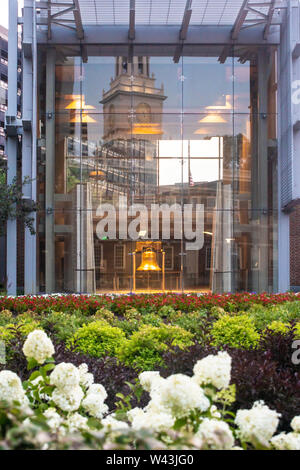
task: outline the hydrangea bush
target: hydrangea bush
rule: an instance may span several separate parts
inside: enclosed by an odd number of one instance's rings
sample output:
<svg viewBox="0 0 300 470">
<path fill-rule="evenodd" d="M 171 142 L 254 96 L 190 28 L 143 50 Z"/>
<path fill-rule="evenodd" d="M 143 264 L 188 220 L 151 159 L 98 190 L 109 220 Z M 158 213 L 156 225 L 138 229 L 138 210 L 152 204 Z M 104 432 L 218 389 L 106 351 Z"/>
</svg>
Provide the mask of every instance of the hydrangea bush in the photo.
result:
<svg viewBox="0 0 300 470">
<path fill-rule="evenodd" d="M 70 363 L 60 363 L 56 365 L 51 357 L 54 352 L 53 344 L 43 331 L 36 330 L 28 335 L 23 347 L 23 351 L 28 361 L 28 369 L 33 370 L 29 379 L 23 383 L 14 372 L 7 370 L 0 371 L 0 449 L 15 448 L 63 449 L 68 448 L 125 449 L 179 449 L 184 448 L 204 450 L 209 449 L 223 450 L 256 449 L 300 450 L 300 416 L 294 417 L 291 423 L 292 432 L 275 435 L 281 415 L 267 406 L 261 401 L 255 403 L 251 409 L 241 409 L 235 414 L 227 410 L 227 405 L 234 401 L 235 389 L 231 382 L 231 358 L 226 351 L 207 356 L 195 363 L 193 377 L 182 374 L 175 374 L 163 379 L 157 371 L 147 371 L 140 374 L 138 384 L 130 386 L 131 392 L 139 396 L 144 389 L 150 396 L 149 404 L 142 408 L 136 407 L 132 409 L 128 397 L 119 394 L 120 399 L 112 413 L 105 403 L 107 392 L 101 384 L 95 384 L 93 376 L 84 363 L 77 367 Z"/>
</svg>

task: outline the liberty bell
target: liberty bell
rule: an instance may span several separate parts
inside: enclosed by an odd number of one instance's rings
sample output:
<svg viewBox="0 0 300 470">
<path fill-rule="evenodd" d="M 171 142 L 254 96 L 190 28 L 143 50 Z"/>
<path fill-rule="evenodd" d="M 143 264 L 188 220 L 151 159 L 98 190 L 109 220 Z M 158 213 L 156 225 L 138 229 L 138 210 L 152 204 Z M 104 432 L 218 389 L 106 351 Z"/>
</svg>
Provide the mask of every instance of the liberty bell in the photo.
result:
<svg viewBox="0 0 300 470">
<path fill-rule="evenodd" d="M 151 248 L 147 248 L 146 250 L 142 252 L 142 260 L 140 265 L 137 269 L 137 271 L 161 271 L 161 269 L 158 264 L 156 258 L 156 252 Z"/>
</svg>

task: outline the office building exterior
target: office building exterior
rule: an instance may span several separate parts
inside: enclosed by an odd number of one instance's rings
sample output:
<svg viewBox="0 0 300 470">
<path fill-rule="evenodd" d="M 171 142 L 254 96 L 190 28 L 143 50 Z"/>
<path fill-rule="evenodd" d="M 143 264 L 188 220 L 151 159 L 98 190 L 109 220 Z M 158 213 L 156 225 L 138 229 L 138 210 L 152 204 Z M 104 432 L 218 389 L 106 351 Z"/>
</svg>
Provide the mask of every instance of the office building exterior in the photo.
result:
<svg viewBox="0 0 300 470">
<path fill-rule="evenodd" d="M 6 134 L 5 133 L 5 115 L 7 110 L 8 100 L 8 30 L 0 25 L 0 168 L 5 169 L 7 164 Z M 17 117 L 21 118 L 21 82 L 22 78 L 21 59 L 21 53 L 20 42 L 18 45 L 17 73 Z M 6 278 L 6 240 L 4 236 L 0 236 L 0 286 L 5 284 Z"/>
<path fill-rule="evenodd" d="M 24 231 L 24 293 L 63 292 L 114 293 L 175 291 L 180 292 L 284 292 L 291 287 L 290 273 L 294 258 L 290 249 L 290 221 L 300 198 L 298 153 L 300 149 L 300 13 L 298 1 L 266 1 L 241 0 L 213 2 L 209 0 L 115 1 L 95 0 L 39 1 L 25 0 L 22 18 L 17 19 L 17 0 L 11 0 L 9 30 L 9 96 L 6 117 L 8 172 L 9 181 L 17 172 L 18 141 L 22 144 L 21 174 L 32 178 L 31 184 L 24 187 L 24 197 L 39 204 L 39 210 L 33 213 L 36 234 Z M 7 229 L 7 272 L 9 293 L 17 293 L 18 257 L 16 247 L 17 223 L 10 220 Z M 23 84 L 22 116 L 17 115 L 18 76 L 10 61 L 17 60 L 18 27 L 22 29 Z M 291 248 L 298 238 L 293 235 Z"/>
</svg>

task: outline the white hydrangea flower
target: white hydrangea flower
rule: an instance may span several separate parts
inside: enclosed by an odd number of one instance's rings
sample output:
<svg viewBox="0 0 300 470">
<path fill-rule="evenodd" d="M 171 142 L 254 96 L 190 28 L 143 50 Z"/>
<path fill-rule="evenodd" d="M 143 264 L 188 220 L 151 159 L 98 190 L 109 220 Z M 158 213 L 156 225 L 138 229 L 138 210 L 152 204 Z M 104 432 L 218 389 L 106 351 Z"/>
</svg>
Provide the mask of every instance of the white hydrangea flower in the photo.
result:
<svg viewBox="0 0 300 470">
<path fill-rule="evenodd" d="M 104 387 L 100 384 L 92 384 L 87 391 L 87 395 L 92 394 L 98 394 L 104 402 L 107 397 L 107 393 Z"/>
<path fill-rule="evenodd" d="M 82 400 L 84 396 L 84 394 L 80 386 L 74 386 L 76 387 L 62 389 L 58 388 L 53 391 L 52 396 L 52 400 L 60 409 L 64 411 L 69 412 L 77 411 L 80 406 Z"/>
<path fill-rule="evenodd" d="M 300 416 L 295 416 L 291 422 L 291 428 L 295 431 L 293 432 L 300 433 Z"/>
<path fill-rule="evenodd" d="M 94 377 L 93 374 L 88 372 L 88 368 L 87 364 L 83 363 L 78 367 L 78 369 L 80 377 L 80 385 L 81 385 L 86 388 L 88 388 L 92 385 L 94 381 Z"/>
<path fill-rule="evenodd" d="M 78 431 L 90 430 L 89 429 L 89 427 L 87 423 L 88 419 L 77 412 L 74 413 L 68 416 L 67 420 L 65 421 L 65 425 L 67 426 L 70 433 L 74 433 Z"/>
<path fill-rule="evenodd" d="M 108 407 L 105 403 L 104 405 L 104 400 L 101 394 L 95 393 L 88 393 L 87 395 L 82 402 L 82 405 L 85 411 L 91 415 L 93 417 L 100 419 L 102 419 L 104 414 L 108 413 Z"/>
<path fill-rule="evenodd" d="M 228 450 L 232 448 L 234 444 L 234 438 L 229 426 L 226 422 L 220 420 L 214 419 L 204 418 L 197 431 L 196 436 L 201 438 L 202 441 L 205 448 L 215 450 Z"/>
<path fill-rule="evenodd" d="M 221 418 L 221 414 L 218 409 L 215 405 L 212 405 L 209 410 L 213 418 Z"/>
<path fill-rule="evenodd" d="M 180 418 L 189 415 L 194 408 L 203 412 L 209 408 L 210 404 L 202 389 L 189 377 L 183 374 L 174 374 L 161 382 L 160 387 L 153 392 L 151 392 L 151 397 L 158 407 L 162 407 L 169 413 L 175 417 Z"/>
<path fill-rule="evenodd" d="M 108 415 L 106 418 L 101 421 L 101 425 L 102 424 L 104 428 L 103 429 L 104 432 L 117 431 L 118 431 L 130 428 L 129 427 L 127 423 L 119 420 L 115 419 L 114 415 Z"/>
<path fill-rule="evenodd" d="M 66 389 L 70 389 L 74 387 L 78 387 L 80 382 L 80 374 L 77 368 L 73 364 L 69 363 L 64 363 L 64 362 L 57 365 L 52 372 L 50 376 L 50 384 L 55 385 L 58 389 L 62 390 Z"/>
<path fill-rule="evenodd" d="M 146 372 L 142 372 L 139 376 L 139 381 L 143 389 L 149 393 L 153 390 L 153 387 L 159 387 L 161 383 L 164 379 L 161 377 L 159 372 L 157 371 L 144 371 Z"/>
<path fill-rule="evenodd" d="M 228 353 L 220 351 L 217 355 L 210 355 L 198 361 L 195 365 L 193 370 L 194 374 L 193 379 L 198 385 L 213 385 L 218 389 L 227 388 L 229 385 L 231 377 L 231 364 L 232 360 Z"/>
<path fill-rule="evenodd" d="M 161 409 L 157 409 L 157 411 L 155 407 L 148 406 L 145 410 L 139 408 L 135 408 L 127 412 L 128 419 L 130 420 L 133 429 L 138 430 L 145 429 L 150 430 L 154 432 L 164 432 L 169 430 L 174 426 L 175 418 L 171 416 L 171 414 Z"/>
<path fill-rule="evenodd" d="M 297 433 L 292 433 L 292 432 L 287 434 L 283 433 L 280 433 L 280 434 L 273 437 L 270 442 L 271 442 L 272 446 L 277 450 L 300 450 L 300 435 Z"/>
<path fill-rule="evenodd" d="M 14 402 L 19 402 L 21 406 L 25 406 L 28 404 L 28 400 L 26 396 L 20 379 L 15 373 L 8 370 L 4 370 L 0 372 L 0 401 L 4 401 L 9 405 L 13 405 Z"/>
<path fill-rule="evenodd" d="M 136 419 L 143 416 L 144 414 L 144 410 L 142 408 L 136 407 L 134 408 L 133 408 L 127 412 L 127 416 L 129 420 L 131 423 Z"/>
<path fill-rule="evenodd" d="M 63 421 L 62 417 L 58 414 L 55 408 L 51 407 L 50 407 L 43 413 L 47 420 L 47 424 L 51 430 L 51 431 L 56 432 L 57 432 L 60 427 L 61 426 Z"/>
<path fill-rule="evenodd" d="M 45 360 L 53 356 L 54 352 L 55 352 L 54 347 L 52 342 L 45 332 L 41 330 L 35 330 L 28 334 L 27 338 L 23 346 L 23 352 L 25 356 L 29 359 L 33 358 L 40 364 L 44 364 Z"/>
<path fill-rule="evenodd" d="M 275 410 L 271 410 L 263 401 L 257 401 L 250 410 L 238 410 L 236 415 L 235 422 L 239 429 L 238 434 L 241 440 L 253 444 L 255 448 L 259 444 L 268 447 L 269 443 L 277 428 L 279 421 L 280 414 L 278 414 Z"/>
</svg>

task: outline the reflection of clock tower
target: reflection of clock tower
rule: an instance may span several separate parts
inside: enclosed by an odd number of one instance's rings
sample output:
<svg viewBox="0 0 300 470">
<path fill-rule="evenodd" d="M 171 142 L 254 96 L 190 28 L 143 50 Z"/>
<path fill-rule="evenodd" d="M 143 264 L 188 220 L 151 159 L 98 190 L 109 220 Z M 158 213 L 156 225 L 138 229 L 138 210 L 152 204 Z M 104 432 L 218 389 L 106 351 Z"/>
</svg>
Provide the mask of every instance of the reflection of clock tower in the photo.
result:
<svg viewBox="0 0 300 470">
<path fill-rule="evenodd" d="M 109 141 L 119 139 L 134 139 L 152 141 L 156 140 L 162 134 L 161 127 L 161 114 L 163 110 L 163 102 L 166 98 L 164 91 L 163 85 L 159 88 L 155 88 L 155 78 L 153 73 L 150 77 L 149 64 L 149 57 L 135 56 L 130 64 L 126 57 L 116 57 L 116 75 L 114 79 L 111 79 L 109 91 L 103 91 L 102 100 L 104 116 L 104 132 L 103 141 Z"/>
</svg>

